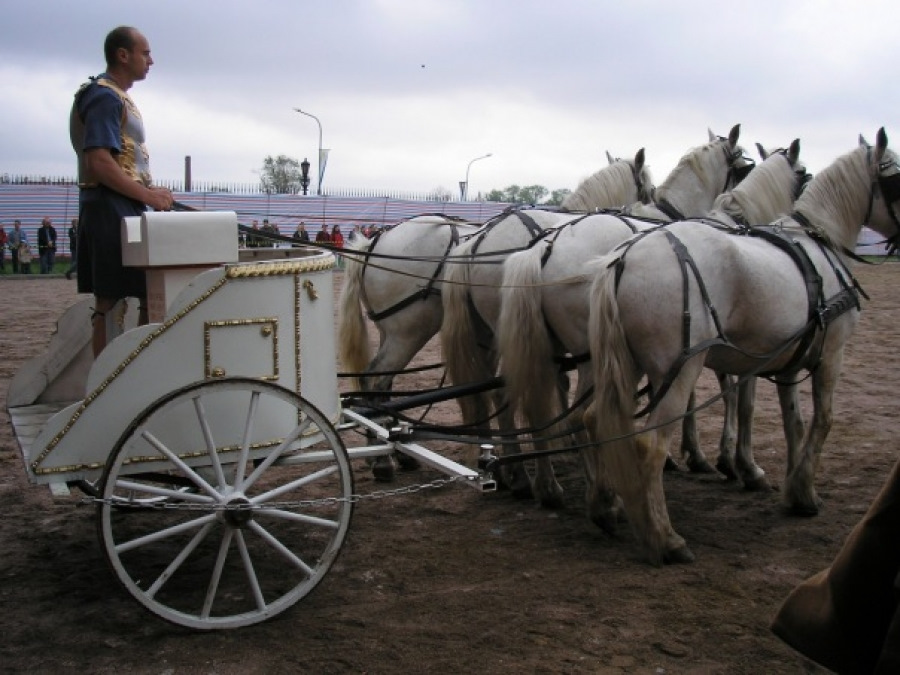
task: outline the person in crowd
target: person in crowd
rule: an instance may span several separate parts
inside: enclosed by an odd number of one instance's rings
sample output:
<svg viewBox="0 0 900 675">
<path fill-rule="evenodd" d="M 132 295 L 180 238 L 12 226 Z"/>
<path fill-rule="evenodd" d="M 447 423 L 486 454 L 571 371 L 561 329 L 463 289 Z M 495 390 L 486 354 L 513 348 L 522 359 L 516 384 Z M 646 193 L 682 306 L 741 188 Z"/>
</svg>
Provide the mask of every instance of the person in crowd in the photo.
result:
<svg viewBox="0 0 900 675">
<path fill-rule="evenodd" d="M 134 27 L 119 26 L 108 33 L 104 42 L 105 72 L 85 83 L 76 93 L 70 117 L 70 136 L 78 161 L 80 200 L 78 236 L 78 292 L 94 294 L 95 308 L 92 317 L 92 346 L 95 357 L 107 344 L 106 315 L 120 299 L 130 297 L 139 298 L 138 324 L 147 324 L 146 282 L 143 270 L 124 267 L 122 263 L 120 222 L 124 217 L 141 215 L 148 207 L 164 211 L 171 210 L 175 200 L 170 189 L 153 186 L 141 114 L 127 93 L 134 83 L 145 79 L 153 63 L 150 46 L 146 37 Z"/>
<path fill-rule="evenodd" d="M 41 274 L 48 274 L 52 272 L 55 262 L 55 257 L 57 242 L 57 232 L 49 217 L 44 217 L 37 234 L 37 241 L 39 260 L 39 268 Z"/>
<path fill-rule="evenodd" d="M 267 217 L 263 222 L 261 229 L 263 236 L 258 238 L 258 247 L 269 247 L 274 246 L 275 242 L 267 236 L 275 233 L 274 226 L 269 221 Z"/>
<path fill-rule="evenodd" d="M 5 257 L 6 251 L 8 244 L 8 237 L 4 227 L 2 223 L 0 223 L 0 273 L 5 273 Z"/>
<path fill-rule="evenodd" d="M 247 234 L 247 248 L 256 248 L 260 246 L 260 237 L 258 236 L 259 230 L 259 224 L 258 220 L 253 220 L 251 226 L 252 232 Z"/>
<path fill-rule="evenodd" d="M 323 223 L 320 230 L 316 235 L 315 241 L 318 243 L 330 243 L 331 237 L 328 230 L 327 225 Z"/>
<path fill-rule="evenodd" d="M 15 274 L 20 273 L 20 264 L 19 257 L 22 244 L 28 244 L 27 234 L 21 228 L 21 220 L 15 219 L 13 226 L 13 230 L 7 234 L 8 245 L 11 255 L 11 260 L 12 272 Z"/>
<path fill-rule="evenodd" d="M 22 274 L 30 274 L 31 270 L 32 252 L 27 241 L 23 241 L 18 248 L 17 255 L 19 271 Z"/>
<path fill-rule="evenodd" d="M 67 279 L 71 279 L 72 273 L 76 271 L 77 267 L 77 232 L 78 218 L 73 218 L 67 232 L 69 240 L 70 261 L 70 265 L 65 274 Z"/>
<path fill-rule="evenodd" d="M 338 224 L 335 224 L 332 229 L 331 234 L 331 244 L 336 249 L 342 249 L 344 245 L 344 239 L 342 233 Z M 343 257 L 335 251 L 337 266 L 341 270 L 343 267 Z"/>
<path fill-rule="evenodd" d="M 308 243 L 310 240 L 309 234 L 305 227 L 305 223 L 301 221 L 292 236 L 293 241 L 296 242 L 292 246 L 297 247 L 304 243 Z"/>
<path fill-rule="evenodd" d="M 357 242 L 364 236 L 360 224 L 355 224 L 352 229 L 348 236 L 348 241 L 352 244 Z"/>
</svg>

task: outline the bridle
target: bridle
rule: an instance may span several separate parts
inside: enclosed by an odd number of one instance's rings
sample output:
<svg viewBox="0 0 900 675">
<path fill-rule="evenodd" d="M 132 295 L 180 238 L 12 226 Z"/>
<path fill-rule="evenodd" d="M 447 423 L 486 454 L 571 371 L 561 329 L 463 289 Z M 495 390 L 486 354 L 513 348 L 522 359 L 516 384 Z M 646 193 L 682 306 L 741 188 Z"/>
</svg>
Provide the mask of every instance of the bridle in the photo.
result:
<svg viewBox="0 0 900 675">
<path fill-rule="evenodd" d="M 638 197 L 638 201 L 645 204 L 653 203 L 655 188 L 652 187 L 648 189 L 639 170 L 633 161 L 616 157 L 615 162 L 626 162 L 630 168 Z"/>
<path fill-rule="evenodd" d="M 723 193 L 738 185 L 755 167 L 755 162 L 751 157 L 744 155 L 739 145 L 731 150 L 729 139 L 719 136 L 717 141 L 721 141 L 727 167 L 727 171 L 723 188 L 719 193 Z M 652 204 L 672 221 L 684 220 L 685 216 L 676 207 L 665 200 L 654 200 Z M 737 162 L 742 159 L 747 163 L 742 166 L 737 166 Z"/>
<path fill-rule="evenodd" d="M 724 186 L 721 192 L 723 193 L 737 186 L 755 167 L 755 162 L 751 157 L 744 155 L 739 145 L 732 150 L 729 149 L 729 143 L 727 138 L 719 136 L 719 140 L 723 142 L 723 150 L 728 168 Z M 747 163 L 743 166 L 736 166 L 739 159 L 742 159 Z"/>
<path fill-rule="evenodd" d="M 887 247 L 887 255 L 890 256 L 896 253 L 900 247 L 900 219 L 894 209 L 894 204 L 900 200 L 900 165 L 894 160 L 879 162 L 877 175 L 872 181 L 867 209 L 863 224 L 867 226 L 872 213 L 876 192 L 880 193 L 885 202 L 885 206 L 895 227 L 895 233 L 884 241 Z M 898 170 L 887 177 L 882 173 L 892 167 Z M 867 150 L 867 166 L 871 160 L 871 146 Z"/>
<path fill-rule="evenodd" d="M 795 179 L 795 183 L 793 197 L 793 202 L 798 199 L 814 176 L 805 169 L 805 166 L 801 165 L 793 168 Z M 781 154 L 790 163 L 789 153 L 788 149 L 783 148 L 779 148 L 769 152 L 769 155 L 774 154 Z"/>
<path fill-rule="evenodd" d="M 629 165 L 631 169 L 633 178 L 637 192 L 638 200 L 645 204 L 651 203 L 653 199 L 654 188 L 648 189 L 639 170 L 632 161 Z"/>
</svg>

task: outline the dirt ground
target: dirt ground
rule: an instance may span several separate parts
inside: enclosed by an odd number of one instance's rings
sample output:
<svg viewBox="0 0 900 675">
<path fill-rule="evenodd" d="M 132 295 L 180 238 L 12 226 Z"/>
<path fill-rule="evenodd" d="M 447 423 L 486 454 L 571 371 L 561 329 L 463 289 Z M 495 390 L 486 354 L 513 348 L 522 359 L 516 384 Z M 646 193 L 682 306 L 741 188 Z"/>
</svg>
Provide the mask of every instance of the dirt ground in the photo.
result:
<svg viewBox="0 0 900 675">
<path fill-rule="evenodd" d="M 5 410 L 7 382 L 23 361 L 43 352 L 60 312 L 75 301 L 74 283 L 61 279 L 0 280 L 0 386 L 4 423 L 0 427 L 0 625 L 0 672 L 221 674 L 248 673 L 729 673 L 806 673 L 802 660 L 769 632 L 769 621 L 791 587 L 829 564 L 847 534 L 866 510 L 898 456 L 896 391 L 900 385 L 900 351 L 894 329 L 900 316 L 900 301 L 895 297 L 900 265 L 858 268 L 858 277 L 871 297 L 848 349 L 831 429 L 816 484 L 825 505 L 819 516 L 805 520 L 784 515 L 777 493 L 749 493 L 717 477 L 672 472 L 664 478 L 672 521 L 698 558 L 693 564 L 655 569 L 640 560 L 630 531 L 609 538 L 583 516 L 583 481 L 574 456 L 556 461 L 566 493 L 565 508 L 551 512 L 502 492 L 482 494 L 461 485 L 359 502 L 340 558 L 319 587 L 289 611 L 261 625 L 226 632 L 200 633 L 172 626 L 148 613 L 120 588 L 107 565 L 96 535 L 93 507 L 79 506 L 80 496 L 53 499 L 45 486 L 29 485 Z M 754 435 L 756 458 L 775 486 L 782 482 L 784 451 L 774 387 L 760 382 Z M 722 411 L 716 403 L 700 419 L 701 440 L 713 460 Z M 358 495 L 384 488 L 361 463 L 354 476 Z M 398 388 L 434 387 L 439 375 L 428 371 L 397 383 Z M 468 451 L 456 445 L 429 442 L 428 447 L 460 460 Z M 426 470 L 401 475 L 401 484 L 423 484 L 438 475 Z M 429 420 L 455 420 L 455 406 L 446 403 L 429 413 Z M 438 362 L 439 350 L 433 342 L 417 362 Z M 714 380 L 704 377 L 702 393 L 713 393 Z"/>
</svg>

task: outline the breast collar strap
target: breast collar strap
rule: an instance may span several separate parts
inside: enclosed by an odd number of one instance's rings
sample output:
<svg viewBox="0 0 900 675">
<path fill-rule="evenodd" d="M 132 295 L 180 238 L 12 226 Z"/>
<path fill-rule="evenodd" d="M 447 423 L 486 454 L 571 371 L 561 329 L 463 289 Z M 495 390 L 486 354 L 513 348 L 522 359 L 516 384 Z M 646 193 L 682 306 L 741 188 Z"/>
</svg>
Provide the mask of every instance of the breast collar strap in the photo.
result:
<svg viewBox="0 0 900 675">
<path fill-rule="evenodd" d="M 673 205 L 669 201 L 662 199 L 654 202 L 654 206 L 671 220 L 676 221 L 685 220 L 685 216 Z"/>
</svg>

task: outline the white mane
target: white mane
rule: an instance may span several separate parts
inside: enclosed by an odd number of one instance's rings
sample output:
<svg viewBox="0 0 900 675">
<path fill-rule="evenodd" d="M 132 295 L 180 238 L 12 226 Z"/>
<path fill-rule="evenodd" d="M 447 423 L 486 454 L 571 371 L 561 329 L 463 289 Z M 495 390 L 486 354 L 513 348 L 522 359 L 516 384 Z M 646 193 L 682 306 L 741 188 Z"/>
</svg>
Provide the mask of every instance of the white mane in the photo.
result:
<svg viewBox="0 0 900 675">
<path fill-rule="evenodd" d="M 787 157 L 781 153 L 774 153 L 752 170 L 740 184 L 730 191 L 719 196 L 713 204 L 713 211 L 721 212 L 737 221 L 743 221 L 751 225 L 759 225 L 768 224 L 780 216 L 789 213 L 794 203 L 794 195 L 797 179 L 795 171 Z"/>
<path fill-rule="evenodd" d="M 868 207 L 868 200 L 872 187 L 868 168 L 866 147 L 861 146 L 840 157 L 819 173 L 809 184 L 795 204 L 795 209 L 805 215 L 833 244 L 853 250 Z M 896 154 L 886 148 L 885 157 L 896 159 Z"/>
<path fill-rule="evenodd" d="M 718 174 L 718 170 L 726 160 L 725 152 L 722 147 L 729 141 L 721 139 L 716 139 L 704 145 L 690 150 L 680 159 L 678 164 L 670 173 L 662 184 L 656 190 L 656 201 L 669 201 L 669 192 L 676 188 L 676 183 L 686 169 L 694 172 L 704 186 L 721 190 L 722 186 L 710 186 L 711 179 Z M 733 150 L 743 155 L 743 149 L 737 144 Z"/>
<path fill-rule="evenodd" d="M 595 173 L 582 181 L 575 190 L 564 199 L 561 206 L 572 211 L 593 211 L 599 208 L 608 208 L 635 202 L 636 186 L 633 174 L 634 168 L 634 160 L 619 160 Z M 644 167 L 641 172 L 641 179 L 648 190 L 653 184 L 648 168 Z"/>
</svg>

